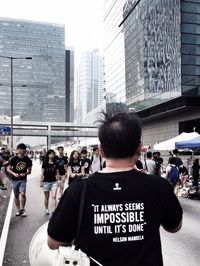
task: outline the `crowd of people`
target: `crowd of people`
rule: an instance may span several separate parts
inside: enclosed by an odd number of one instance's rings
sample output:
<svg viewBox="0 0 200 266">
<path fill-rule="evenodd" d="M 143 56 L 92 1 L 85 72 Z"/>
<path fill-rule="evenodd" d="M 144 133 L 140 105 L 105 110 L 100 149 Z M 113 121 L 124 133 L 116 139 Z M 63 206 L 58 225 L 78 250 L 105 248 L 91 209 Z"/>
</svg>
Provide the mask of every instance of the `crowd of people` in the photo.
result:
<svg viewBox="0 0 200 266">
<path fill-rule="evenodd" d="M 69 157 L 64 153 L 64 149 L 62 146 L 58 146 L 56 151 L 50 149 L 45 154 L 41 153 L 39 158 L 41 162 L 41 174 L 40 185 L 44 192 L 44 198 L 45 214 L 50 215 L 49 206 L 50 195 L 52 202 L 52 214 L 57 206 L 57 201 L 63 194 L 65 188 L 73 182 L 76 178 L 84 176 L 86 174 L 92 174 L 101 170 L 106 167 L 106 161 L 101 155 L 98 147 L 94 147 L 93 150 L 92 156 L 88 156 L 88 152 L 85 147 L 81 151 L 75 150 L 72 151 Z M 5 171 L 12 180 L 16 206 L 18 210 L 16 214 L 17 216 L 21 215 L 26 216 L 25 208 L 26 196 L 26 187 L 27 175 L 31 173 L 33 155 L 30 159 L 30 153 L 26 155 L 26 145 L 20 144 L 17 148 L 17 156 L 11 156 L 10 152 L 4 148 L 1 149 L 0 158 L 0 169 L 4 168 Z M 138 158 L 134 168 L 139 171 L 152 175 L 156 175 L 161 176 L 167 179 L 173 187 L 176 195 L 177 195 L 179 190 L 183 191 L 185 190 L 186 182 L 190 176 L 188 169 L 183 163 L 181 159 L 178 155 L 178 150 L 176 149 L 169 153 L 169 158 L 167 167 L 165 167 L 160 152 L 154 152 L 148 151 L 146 154 L 146 158 L 142 161 Z M 199 159 L 195 159 L 192 168 L 193 186 L 198 186 L 199 174 Z M 0 189 L 5 190 L 7 189 L 3 181 L 3 175 L 1 170 L 0 173 Z M 19 177 L 17 172 L 21 172 Z M 19 199 L 20 196 L 21 202 Z"/>
<path fill-rule="evenodd" d="M 69 158 L 64 153 L 64 148 L 60 145 L 55 152 L 51 149 L 41 156 L 41 174 L 40 185 L 44 192 L 44 197 L 45 215 L 50 215 L 49 206 L 50 195 L 52 202 L 52 214 L 57 206 L 57 201 L 62 195 L 65 187 L 71 184 L 76 178 L 102 170 L 105 165 L 105 161 L 100 154 L 98 147 L 93 148 L 93 154 L 89 159 L 88 152 L 85 148 L 80 151 L 76 150 L 72 151 Z M 16 156 L 11 156 L 9 151 L 8 151 L 3 148 L 0 155 L 0 165 L 5 171 L 7 175 L 12 181 L 12 185 L 15 197 L 15 202 L 17 209 L 16 216 L 20 216 L 24 217 L 28 215 L 25 210 L 27 177 L 31 172 L 33 155 L 32 157 L 27 152 L 25 144 L 22 143 L 17 146 Z M 7 189 L 3 181 L 3 174 L 0 170 L 0 189 L 5 190 Z M 58 191 L 59 197 L 57 194 Z"/>
</svg>

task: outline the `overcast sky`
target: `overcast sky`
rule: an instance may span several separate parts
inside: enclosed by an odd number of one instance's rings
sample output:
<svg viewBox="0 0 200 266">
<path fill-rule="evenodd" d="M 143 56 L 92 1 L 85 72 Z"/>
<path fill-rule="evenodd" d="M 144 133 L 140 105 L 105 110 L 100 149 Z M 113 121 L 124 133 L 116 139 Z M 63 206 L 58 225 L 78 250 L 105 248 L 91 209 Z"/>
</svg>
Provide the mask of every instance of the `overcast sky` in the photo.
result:
<svg viewBox="0 0 200 266">
<path fill-rule="evenodd" d="M 80 51 L 83 50 L 88 50 L 94 48 L 102 48 L 103 31 L 102 20 L 102 6 L 103 0 L 0 0 L 0 17 L 4 17 L 24 19 L 65 24 L 66 40 L 66 46 L 72 46 Z"/>
</svg>

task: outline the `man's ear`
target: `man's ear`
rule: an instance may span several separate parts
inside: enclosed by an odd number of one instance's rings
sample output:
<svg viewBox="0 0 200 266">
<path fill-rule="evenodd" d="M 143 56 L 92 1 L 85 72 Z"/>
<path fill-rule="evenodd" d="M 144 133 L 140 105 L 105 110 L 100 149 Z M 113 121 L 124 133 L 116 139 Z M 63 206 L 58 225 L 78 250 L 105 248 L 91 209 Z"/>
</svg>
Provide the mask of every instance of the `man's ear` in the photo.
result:
<svg viewBox="0 0 200 266">
<path fill-rule="evenodd" d="M 100 144 L 98 145 L 100 153 L 103 158 L 106 158 L 106 156 L 102 148 L 102 145 Z"/>
</svg>

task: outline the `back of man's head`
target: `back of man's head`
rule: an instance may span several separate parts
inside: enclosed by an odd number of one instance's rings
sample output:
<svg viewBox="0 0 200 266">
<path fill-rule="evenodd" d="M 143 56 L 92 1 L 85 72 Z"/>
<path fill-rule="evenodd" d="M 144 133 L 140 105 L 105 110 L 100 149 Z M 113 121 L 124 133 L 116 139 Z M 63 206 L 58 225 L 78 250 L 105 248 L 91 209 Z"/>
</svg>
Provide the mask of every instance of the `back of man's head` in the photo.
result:
<svg viewBox="0 0 200 266">
<path fill-rule="evenodd" d="M 176 158 L 174 157 L 170 157 L 169 160 L 169 164 L 177 165 L 176 164 Z"/>
<path fill-rule="evenodd" d="M 101 124 L 99 128 L 99 132 L 98 134 L 101 145 L 107 159 L 108 158 L 121 159 L 131 157 L 136 153 L 141 141 L 141 123 L 139 118 L 133 113 L 119 113 L 113 116 L 107 115 L 109 114 L 104 113 L 104 119 L 99 121 Z"/>
<path fill-rule="evenodd" d="M 153 152 L 149 151 L 147 153 L 147 158 L 150 159 L 152 158 L 152 153 Z"/>
<path fill-rule="evenodd" d="M 173 152 L 174 155 L 178 155 L 179 152 L 178 149 L 174 149 Z"/>
</svg>

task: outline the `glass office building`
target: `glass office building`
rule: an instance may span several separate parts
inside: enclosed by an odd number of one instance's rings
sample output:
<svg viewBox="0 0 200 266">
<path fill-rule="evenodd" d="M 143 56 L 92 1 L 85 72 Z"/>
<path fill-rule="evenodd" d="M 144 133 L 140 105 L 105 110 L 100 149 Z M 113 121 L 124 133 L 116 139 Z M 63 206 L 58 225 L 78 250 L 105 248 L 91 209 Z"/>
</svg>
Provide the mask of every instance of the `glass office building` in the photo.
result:
<svg viewBox="0 0 200 266">
<path fill-rule="evenodd" d="M 66 65 L 66 104 L 66 122 L 73 122 L 74 120 L 74 50 L 72 49 L 67 49 L 65 53 Z"/>
<path fill-rule="evenodd" d="M 143 121 L 144 143 L 151 146 L 159 141 L 165 140 L 178 134 L 183 131 L 190 132 L 195 128 L 200 134 L 200 96 L 200 27 L 200 0 L 104 0 L 104 16 L 105 40 L 104 44 L 105 58 L 106 87 L 107 97 L 107 110 L 113 109 L 117 111 L 121 108 L 125 110 L 125 105 L 130 110 L 138 113 Z"/>
<path fill-rule="evenodd" d="M 104 74 L 105 70 L 104 65 L 104 58 L 99 52 L 97 48 L 92 51 L 84 52 L 80 54 L 80 58 L 78 70 L 78 75 L 77 98 L 77 122 L 85 122 L 86 115 L 102 104 L 103 101 L 105 76 Z"/>
<path fill-rule="evenodd" d="M 124 103 L 138 111 L 143 110 L 162 103 L 184 95 L 199 95 L 198 87 L 199 85 L 200 63 L 199 50 L 200 2 L 196 0 L 195 1 L 165 0 L 118 0 L 116 1 L 105 1 L 104 6 L 105 42 L 106 89 L 108 94 L 108 100 Z"/>
<path fill-rule="evenodd" d="M 26 21 L 0 18 L 0 93 L 1 104 L 0 115 L 6 115 L 10 116 L 10 84 L 11 80 L 10 71 L 10 59 L 2 58 L 1 56 L 21 57 L 22 59 L 13 59 L 13 69 L 14 115 L 19 115 L 22 120 L 31 121 L 65 121 L 66 112 L 65 67 L 65 59 L 64 26 L 55 24 Z M 23 59 L 26 57 L 32 57 L 32 60 Z"/>
</svg>

